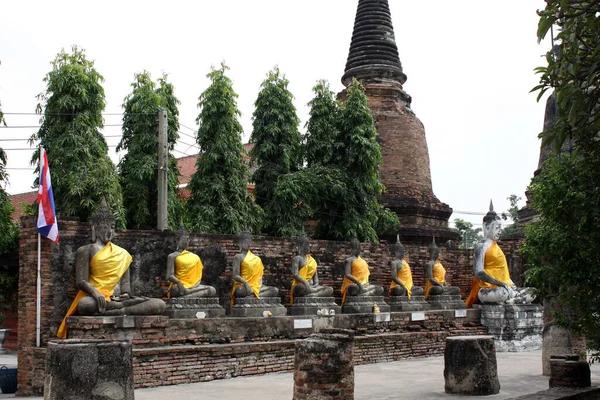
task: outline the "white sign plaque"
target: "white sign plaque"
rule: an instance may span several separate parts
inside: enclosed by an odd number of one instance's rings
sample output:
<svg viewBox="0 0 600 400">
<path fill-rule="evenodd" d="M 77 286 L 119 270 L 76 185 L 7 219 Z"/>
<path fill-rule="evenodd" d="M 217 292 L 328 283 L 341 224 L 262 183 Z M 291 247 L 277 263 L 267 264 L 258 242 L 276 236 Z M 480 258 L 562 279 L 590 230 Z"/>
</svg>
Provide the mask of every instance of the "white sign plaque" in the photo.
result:
<svg viewBox="0 0 600 400">
<path fill-rule="evenodd" d="M 423 312 L 412 312 L 411 315 L 411 321 L 421 321 L 425 320 L 425 313 Z"/>
<path fill-rule="evenodd" d="M 465 309 L 456 309 L 455 312 L 455 318 L 462 318 L 467 316 L 467 310 Z"/>
<path fill-rule="evenodd" d="M 312 327 L 312 319 L 295 319 L 294 322 L 294 329 L 311 329 Z"/>
</svg>

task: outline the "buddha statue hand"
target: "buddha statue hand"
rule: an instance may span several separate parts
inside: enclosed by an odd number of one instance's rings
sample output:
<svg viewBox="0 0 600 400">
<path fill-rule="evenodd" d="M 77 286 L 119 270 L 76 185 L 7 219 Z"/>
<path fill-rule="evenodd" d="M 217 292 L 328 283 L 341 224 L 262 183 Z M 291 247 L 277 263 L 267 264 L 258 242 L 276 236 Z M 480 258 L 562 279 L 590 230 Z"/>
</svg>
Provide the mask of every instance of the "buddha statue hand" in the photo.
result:
<svg viewBox="0 0 600 400">
<path fill-rule="evenodd" d="M 92 296 L 94 300 L 95 300 L 98 307 L 98 311 L 99 313 L 103 313 L 105 312 L 107 303 L 105 298 L 104 295 L 97 291 Z"/>
</svg>

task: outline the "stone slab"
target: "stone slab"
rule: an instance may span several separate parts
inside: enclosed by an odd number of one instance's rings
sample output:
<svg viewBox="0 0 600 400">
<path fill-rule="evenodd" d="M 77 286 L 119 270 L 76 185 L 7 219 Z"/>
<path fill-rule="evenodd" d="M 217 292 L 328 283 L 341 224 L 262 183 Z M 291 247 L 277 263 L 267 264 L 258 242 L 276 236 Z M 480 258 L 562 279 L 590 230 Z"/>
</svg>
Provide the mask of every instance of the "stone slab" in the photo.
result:
<svg viewBox="0 0 600 400">
<path fill-rule="evenodd" d="M 431 309 L 431 305 L 426 301 L 424 296 L 412 296 L 409 300 L 408 296 L 391 296 L 388 300 L 388 304 L 392 312 L 419 311 L 426 311 Z"/>
<path fill-rule="evenodd" d="M 384 296 L 347 296 L 345 304 L 342 307 L 342 314 L 365 314 L 374 313 L 374 307 L 375 303 L 379 308 L 379 311 L 383 313 L 390 312 L 390 307 L 384 300 Z"/>
<path fill-rule="evenodd" d="M 335 297 L 296 297 L 293 305 L 288 309 L 289 315 L 297 316 L 304 315 L 335 315 L 341 313 L 341 307 L 335 303 Z M 324 309 L 326 312 L 323 314 Z"/>
<path fill-rule="evenodd" d="M 225 316 L 226 313 L 224 308 L 219 303 L 218 297 L 211 297 L 209 298 L 173 298 L 165 300 L 167 307 L 164 314 L 170 318 L 175 319 L 194 318 L 198 318 L 198 315 L 208 318 L 217 318 Z"/>
<path fill-rule="evenodd" d="M 281 303 L 281 298 L 277 297 L 266 297 L 259 299 L 252 297 L 245 298 L 237 298 L 235 305 L 231 308 L 229 316 L 232 317 L 265 317 L 265 312 L 271 313 L 271 316 L 287 316 L 287 309 Z"/>
<path fill-rule="evenodd" d="M 466 309 L 466 302 L 462 301 L 460 295 L 430 295 L 427 301 L 431 306 L 431 310 L 445 310 Z"/>
<path fill-rule="evenodd" d="M 496 350 L 500 352 L 515 352 L 536 350 L 541 349 L 542 345 L 543 317 L 542 319 L 543 307 L 537 304 L 521 305 L 500 305 L 484 304 L 476 306 L 481 310 L 481 324 L 487 327 L 490 335 L 493 335 L 496 339 Z"/>
</svg>

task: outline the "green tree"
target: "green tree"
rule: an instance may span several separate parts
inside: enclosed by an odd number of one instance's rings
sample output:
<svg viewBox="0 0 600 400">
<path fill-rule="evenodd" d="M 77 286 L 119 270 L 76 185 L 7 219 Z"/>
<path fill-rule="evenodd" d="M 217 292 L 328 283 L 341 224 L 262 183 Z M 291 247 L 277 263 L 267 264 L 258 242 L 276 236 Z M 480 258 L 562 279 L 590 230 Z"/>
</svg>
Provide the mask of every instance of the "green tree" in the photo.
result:
<svg viewBox="0 0 600 400">
<path fill-rule="evenodd" d="M 305 136 L 306 148 L 306 160 L 309 167 L 317 165 L 330 165 L 339 163 L 342 143 L 339 136 L 339 104 L 334 98 L 334 94 L 329 88 L 329 84 L 323 80 L 319 80 L 313 90 L 315 96 L 308 104 L 310 108 L 310 118 L 306 125 L 307 131 Z"/>
<path fill-rule="evenodd" d="M 543 39 L 552 25 L 558 25 L 557 46 L 546 55 L 547 66 L 538 68 L 541 84 L 532 90 L 540 91 L 540 97 L 548 90 L 556 90 L 557 120 L 552 128 L 542 133 L 545 143 L 551 143 L 557 152 L 567 140 L 574 140 L 575 152 L 551 156 L 545 162 L 539 175 L 533 179 L 529 189 L 532 195 L 531 206 L 538 212 L 538 218 L 526 227 L 526 236 L 523 252 L 532 266 L 527 275 L 528 283 L 537 287 L 541 298 L 553 297 L 564 307 L 556 312 L 556 319 L 559 324 L 586 336 L 588 348 L 600 352 L 600 276 L 599 271 L 600 257 L 600 143 L 597 138 L 600 127 L 600 57 L 600 17 L 600 1 L 571 2 L 555 0 L 547 0 L 546 8 L 540 11 L 538 38 Z"/>
<path fill-rule="evenodd" d="M 213 69 L 207 76 L 211 82 L 210 86 L 201 94 L 198 105 L 200 112 L 197 121 L 199 125 L 197 142 L 201 149 L 196 164 L 197 170 L 192 176 L 190 184 L 191 196 L 186 205 L 192 229 L 199 232 L 236 234 L 246 228 L 259 233 L 262 217 L 262 209 L 253 202 L 247 190 L 249 170 L 244 158 L 245 150 L 241 140 L 243 129 L 238 119 L 241 114 L 237 106 L 236 100 L 238 96 L 233 90 L 231 81 L 226 75 L 227 67 L 222 63 L 220 69 Z"/>
<path fill-rule="evenodd" d="M 265 232 L 273 234 L 277 229 L 278 207 L 273 200 L 278 181 L 281 176 L 298 170 L 302 162 L 301 141 L 301 135 L 298 129 L 299 120 L 293 102 L 293 96 L 288 89 L 288 81 L 277 68 L 269 72 L 266 79 L 262 82 L 260 91 L 257 98 L 253 115 L 253 130 L 249 141 L 255 145 L 250 152 L 251 160 L 257 167 L 253 175 L 253 180 L 256 186 L 255 193 L 256 202 L 265 210 Z"/>
<path fill-rule="evenodd" d="M 43 115 L 40 129 L 30 139 L 31 144 L 38 139 L 48 154 L 57 214 L 64 216 L 76 216 L 85 222 L 92 215 L 104 197 L 115 215 L 120 226 L 124 225 L 124 214 L 120 184 L 116 168 L 108 156 L 108 147 L 101 131 L 103 124 L 102 113 L 105 107 L 105 97 L 102 85 L 103 77 L 95 70 L 93 61 L 87 59 L 84 50 L 73 46 L 70 54 L 62 50 L 52 62 L 52 69 L 43 80 L 47 83 L 46 91 L 37 96 L 40 102 L 37 107 L 38 112 Z M 32 155 L 31 163 L 38 165 L 39 150 Z M 33 184 L 38 185 L 38 177 Z"/>
<path fill-rule="evenodd" d="M 133 89 L 124 100 L 123 135 L 117 149 L 127 151 L 118 166 L 128 227 L 138 229 L 152 229 L 156 227 L 157 219 L 158 177 L 158 132 L 157 115 L 160 108 L 166 110 L 168 118 L 167 139 L 169 153 L 167 178 L 168 186 L 168 205 L 169 225 L 173 230 L 178 226 L 181 215 L 181 203 L 177 195 L 178 173 L 175 157 L 171 153 L 179 137 L 178 105 L 180 103 L 175 96 L 173 85 L 167 81 L 167 74 L 158 79 L 158 86 L 152 79 L 148 71 L 135 74 L 135 80 L 131 85 Z"/>
<path fill-rule="evenodd" d="M 466 249 L 470 249 L 483 240 L 481 233 L 483 228 L 477 228 L 473 229 L 473 225 L 472 223 L 459 218 L 455 218 L 454 221 L 455 226 L 455 230 L 461 235 L 461 242 L 458 248 Z"/>
<path fill-rule="evenodd" d="M 522 198 L 512 193 L 507 199 L 510 203 L 510 207 L 507 212 L 503 212 L 501 215 L 502 219 L 506 221 L 510 218 L 512 221 L 512 223 L 501 230 L 500 239 L 505 239 L 510 237 L 517 229 L 519 225 L 519 217 L 518 213 L 519 209 L 518 204 L 521 199 Z"/>
</svg>

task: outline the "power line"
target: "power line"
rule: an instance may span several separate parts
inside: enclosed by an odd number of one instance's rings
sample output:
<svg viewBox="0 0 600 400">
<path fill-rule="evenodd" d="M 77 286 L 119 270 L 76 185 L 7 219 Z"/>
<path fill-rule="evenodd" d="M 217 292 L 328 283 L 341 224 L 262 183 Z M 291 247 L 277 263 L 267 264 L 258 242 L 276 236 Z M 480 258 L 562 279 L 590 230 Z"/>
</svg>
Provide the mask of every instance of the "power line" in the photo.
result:
<svg viewBox="0 0 600 400">
<path fill-rule="evenodd" d="M 20 125 L 16 126 L 0 126 L 0 129 L 18 129 L 22 128 L 33 129 L 37 129 L 41 128 L 41 125 L 31 125 L 27 126 L 23 125 Z M 122 126 L 122 124 L 105 124 L 101 127 L 118 127 Z"/>
</svg>

